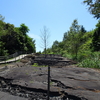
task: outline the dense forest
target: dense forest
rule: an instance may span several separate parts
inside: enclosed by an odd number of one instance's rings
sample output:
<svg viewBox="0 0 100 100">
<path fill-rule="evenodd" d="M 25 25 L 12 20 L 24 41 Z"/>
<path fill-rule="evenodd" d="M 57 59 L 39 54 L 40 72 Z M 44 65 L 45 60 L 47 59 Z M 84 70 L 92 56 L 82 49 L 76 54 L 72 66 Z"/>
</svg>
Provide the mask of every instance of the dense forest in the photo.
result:
<svg viewBox="0 0 100 100">
<path fill-rule="evenodd" d="M 4 22 L 4 18 L 1 14 L 0 16 L 0 56 L 4 56 L 12 54 L 16 52 L 22 51 L 24 53 L 32 53 L 36 52 L 35 47 L 35 40 L 34 40 L 26 34 L 29 32 L 29 28 L 24 24 L 21 24 L 20 27 L 15 27 L 13 24 L 7 23 Z"/>
</svg>

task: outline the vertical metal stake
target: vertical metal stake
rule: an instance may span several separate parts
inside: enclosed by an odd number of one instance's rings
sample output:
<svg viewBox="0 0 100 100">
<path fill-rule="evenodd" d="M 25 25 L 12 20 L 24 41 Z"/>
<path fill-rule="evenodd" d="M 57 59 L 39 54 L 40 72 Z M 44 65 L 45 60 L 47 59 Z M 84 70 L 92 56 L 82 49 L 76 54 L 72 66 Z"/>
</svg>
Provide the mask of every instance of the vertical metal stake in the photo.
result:
<svg viewBox="0 0 100 100">
<path fill-rule="evenodd" d="M 49 100 L 50 94 L 50 66 L 48 64 L 48 87 L 47 96 L 47 100 Z"/>
</svg>

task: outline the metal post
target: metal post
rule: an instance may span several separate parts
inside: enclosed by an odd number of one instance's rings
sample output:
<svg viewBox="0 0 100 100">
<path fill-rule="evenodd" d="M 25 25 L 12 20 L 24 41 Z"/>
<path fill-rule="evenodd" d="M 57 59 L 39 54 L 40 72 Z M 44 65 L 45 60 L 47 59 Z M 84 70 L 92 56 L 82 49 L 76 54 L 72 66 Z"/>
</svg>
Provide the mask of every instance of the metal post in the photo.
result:
<svg viewBox="0 0 100 100">
<path fill-rule="evenodd" d="M 47 100 L 49 100 L 50 94 L 50 66 L 48 64 L 48 87 L 47 96 Z"/>
<path fill-rule="evenodd" d="M 5 56 L 5 63 L 7 67 L 7 56 Z"/>
</svg>

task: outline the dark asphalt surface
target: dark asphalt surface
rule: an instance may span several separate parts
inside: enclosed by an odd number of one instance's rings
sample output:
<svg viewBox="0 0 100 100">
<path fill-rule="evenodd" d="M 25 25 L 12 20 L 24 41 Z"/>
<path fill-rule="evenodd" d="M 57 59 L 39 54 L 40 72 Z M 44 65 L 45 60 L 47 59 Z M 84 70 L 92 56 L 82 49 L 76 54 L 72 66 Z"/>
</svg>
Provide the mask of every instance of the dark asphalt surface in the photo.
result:
<svg viewBox="0 0 100 100">
<path fill-rule="evenodd" d="M 56 67 L 54 66 L 55 67 L 50 67 L 50 79 L 51 77 L 50 90 L 52 92 L 58 92 L 65 91 L 69 96 L 71 95 L 76 96 L 80 98 L 87 98 L 81 100 L 100 100 L 100 72 L 97 71 L 93 69 L 89 68 L 81 68 L 73 66 Z M 16 65 L 10 64 L 9 66 L 0 68 L 0 77 L 3 77 L 5 79 L 9 79 L 13 80 L 11 82 L 12 85 L 16 85 L 33 89 L 37 90 L 41 90 L 42 93 L 42 90 L 47 91 L 47 87 L 48 69 L 47 67 L 37 67 L 25 64 L 22 67 L 20 63 L 19 66 L 16 62 Z M 10 95 L 10 94 L 6 92 L 0 92 L 0 100 L 28 100 L 28 99 L 16 96 Z M 76 100 L 75 98 L 74 100 Z"/>
<path fill-rule="evenodd" d="M 10 95 L 9 93 L 1 92 L 0 90 L 0 100 L 28 100 L 28 99 L 17 96 Z"/>
</svg>

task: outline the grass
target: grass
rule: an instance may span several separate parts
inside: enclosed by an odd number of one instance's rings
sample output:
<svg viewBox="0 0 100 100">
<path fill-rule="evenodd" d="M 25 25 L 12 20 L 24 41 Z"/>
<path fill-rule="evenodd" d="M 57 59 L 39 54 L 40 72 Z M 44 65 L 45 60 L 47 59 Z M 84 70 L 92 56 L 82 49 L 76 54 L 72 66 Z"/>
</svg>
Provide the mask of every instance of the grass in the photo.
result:
<svg viewBox="0 0 100 100">
<path fill-rule="evenodd" d="M 49 67 L 46 65 L 38 65 L 38 63 L 35 63 L 31 66 L 36 67 Z"/>
<path fill-rule="evenodd" d="M 34 81 L 30 81 L 30 83 L 34 83 Z"/>
<path fill-rule="evenodd" d="M 26 76 L 27 75 L 30 73 L 26 72 Z"/>
<path fill-rule="evenodd" d="M 78 64 L 79 67 L 92 68 L 100 68 L 100 60 L 96 60 L 96 61 L 92 59 L 86 59 L 84 60 Z"/>
<path fill-rule="evenodd" d="M 50 85 L 53 85 L 53 82 L 51 80 Z"/>
<path fill-rule="evenodd" d="M 100 69 L 100 52 L 95 52 L 93 53 L 86 58 L 81 61 L 78 65 L 79 67 L 92 68 L 96 68 Z"/>
</svg>

